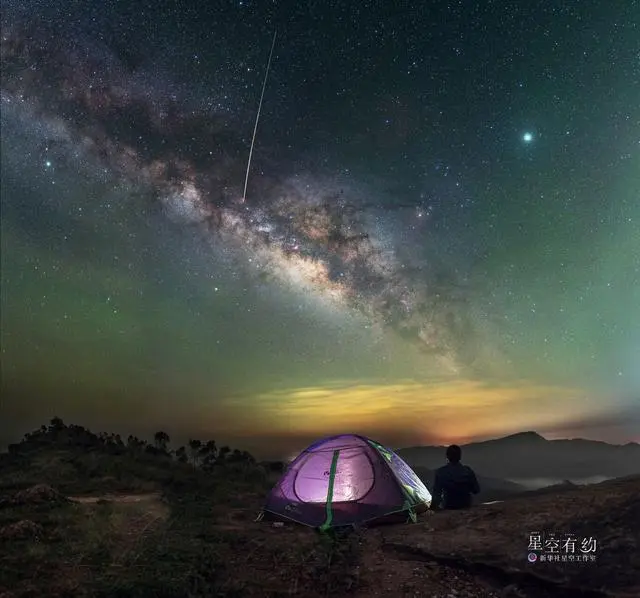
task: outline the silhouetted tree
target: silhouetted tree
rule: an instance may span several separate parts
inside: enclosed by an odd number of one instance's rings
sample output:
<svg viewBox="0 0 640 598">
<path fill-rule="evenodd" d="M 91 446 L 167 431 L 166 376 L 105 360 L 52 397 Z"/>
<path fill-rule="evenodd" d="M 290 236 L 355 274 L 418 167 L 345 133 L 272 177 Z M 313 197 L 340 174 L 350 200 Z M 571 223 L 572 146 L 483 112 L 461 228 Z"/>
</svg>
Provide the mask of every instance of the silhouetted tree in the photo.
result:
<svg viewBox="0 0 640 598">
<path fill-rule="evenodd" d="M 56 436 L 65 429 L 65 425 L 62 419 L 56 416 L 50 420 L 49 432 L 55 437 Z"/>
<path fill-rule="evenodd" d="M 263 463 L 266 469 L 271 472 L 283 473 L 286 468 L 286 464 L 282 461 L 268 461 Z"/>
<path fill-rule="evenodd" d="M 217 449 L 216 444 L 214 440 L 209 440 L 201 447 L 199 451 L 199 455 L 201 460 L 201 464 L 203 468 L 208 469 L 214 466 L 216 461 L 217 453 Z"/>
<path fill-rule="evenodd" d="M 243 452 L 238 449 L 234 449 L 233 451 L 227 458 L 228 461 L 234 463 L 241 463 L 245 461 L 245 457 Z"/>
<path fill-rule="evenodd" d="M 186 448 L 184 446 L 180 446 L 175 452 L 176 459 L 181 463 L 187 463 L 188 461 L 188 457 Z"/>
<path fill-rule="evenodd" d="M 144 452 L 147 454 L 157 456 L 165 453 L 159 449 L 155 446 L 150 444 L 147 444 L 144 449 Z"/>
<path fill-rule="evenodd" d="M 222 461 L 226 460 L 231 451 L 230 447 L 229 447 L 225 445 L 220 448 L 218 452 L 218 458 L 221 462 Z"/>
<path fill-rule="evenodd" d="M 87 449 L 98 444 L 98 438 L 93 433 L 81 426 L 72 424 L 67 427 L 68 442 L 73 445 L 82 447 Z"/>
<path fill-rule="evenodd" d="M 138 453 L 143 451 L 145 447 L 146 443 L 145 441 L 141 440 L 135 436 L 129 434 L 127 441 L 127 448 L 134 453 Z"/>
<path fill-rule="evenodd" d="M 192 462 L 194 466 L 197 466 L 199 461 L 199 452 L 202 446 L 202 442 L 197 439 L 190 439 L 188 443 L 190 451 Z"/>
<path fill-rule="evenodd" d="M 154 440 L 156 449 L 163 452 L 167 452 L 167 446 L 170 441 L 170 437 L 165 431 L 159 431 L 154 434 Z"/>
</svg>

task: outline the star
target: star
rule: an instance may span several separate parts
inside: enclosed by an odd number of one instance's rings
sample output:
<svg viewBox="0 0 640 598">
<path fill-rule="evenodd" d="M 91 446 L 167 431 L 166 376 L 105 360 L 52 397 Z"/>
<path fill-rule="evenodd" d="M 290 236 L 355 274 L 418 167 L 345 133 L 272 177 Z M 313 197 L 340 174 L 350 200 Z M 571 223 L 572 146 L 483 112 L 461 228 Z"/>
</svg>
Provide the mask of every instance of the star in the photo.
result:
<svg viewBox="0 0 640 598">
<path fill-rule="evenodd" d="M 4 72 L 0 88 L 2 231 L 2 261 L 3 365 L 9 372 L 16 412 L 0 419 L 0 445 L 19 429 L 18 414 L 51 416 L 53 407 L 82 419 L 113 421 L 130 429 L 179 422 L 187 439 L 210 425 L 212 437 L 255 436 L 267 448 L 282 430 L 282 446 L 328 432 L 340 415 L 339 428 L 384 436 L 397 447 L 429 433 L 450 441 L 540 425 L 576 434 L 605 435 L 620 442 L 638 435 L 627 416 L 614 428 L 609 417 L 599 433 L 589 418 L 606 407 L 616 419 L 640 391 L 633 361 L 640 338 L 637 173 L 640 132 L 633 108 L 638 68 L 632 31 L 621 26 L 612 36 L 612 23 L 629 23 L 627 8 L 613 6 L 606 20 L 579 6 L 553 20 L 541 3 L 514 3 L 510 24 L 490 2 L 441 22 L 420 3 L 411 14 L 370 2 L 360 15 L 350 2 L 320 3 L 298 10 L 297 3 L 234 1 L 237 10 L 148 11 L 94 2 L 73 17 L 51 11 L 44 20 L 36 3 L 8 2 L 0 18 Z M 584 57 L 580 37 L 566 34 L 567 26 L 607 39 L 607 51 Z M 534 54 L 520 53 L 522 29 L 514 24 L 540 24 Z M 584 102 L 589 72 L 606 72 L 611 85 L 592 85 Z M 406 399 L 397 394 L 409 379 L 426 385 Z M 335 387 L 367 386 L 348 400 Z M 292 416 L 305 411 L 306 422 L 290 434 Z M 536 397 L 549 397 L 553 418 L 544 404 L 528 410 Z M 156 60 L 167 47 L 178 48 L 168 60 Z M 500 400 L 484 404 L 483 386 Z M 412 417 L 388 420 L 392 409 Z M 474 422 L 459 428 L 471 408 Z M 124 370 L 132 383 L 113 377 Z"/>
</svg>

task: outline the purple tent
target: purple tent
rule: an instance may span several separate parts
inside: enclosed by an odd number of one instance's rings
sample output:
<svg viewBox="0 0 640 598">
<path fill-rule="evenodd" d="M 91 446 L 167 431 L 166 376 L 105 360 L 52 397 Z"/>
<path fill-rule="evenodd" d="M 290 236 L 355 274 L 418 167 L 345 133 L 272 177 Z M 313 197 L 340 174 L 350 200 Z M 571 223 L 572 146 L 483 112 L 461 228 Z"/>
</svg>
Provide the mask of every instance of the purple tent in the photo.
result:
<svg viewBox="0 0 640 598">
<path fill-rule="evenodd" d="M 278 483 L 269 494 L 262 514 L 269 519 L 284 519 L 323 529 L 383 520 L 411 519 L 415 522 L 415 514 L 428 507 L 431 502 L 431 495 L 422 482 L 408 465 L 391 450 L 372 440 L 358 435 L 346 434 L 322 439 L 304 450 L 289 466 Z"/>
</svg>

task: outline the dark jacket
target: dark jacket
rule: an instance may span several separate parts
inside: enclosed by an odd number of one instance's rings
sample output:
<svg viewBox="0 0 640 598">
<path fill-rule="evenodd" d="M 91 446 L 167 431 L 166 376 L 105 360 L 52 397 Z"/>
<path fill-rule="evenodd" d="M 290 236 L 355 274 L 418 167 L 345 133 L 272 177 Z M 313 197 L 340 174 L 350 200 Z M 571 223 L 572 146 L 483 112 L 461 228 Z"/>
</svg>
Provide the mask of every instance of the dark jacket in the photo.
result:
<svg viewBox="0 0 640 598">
<path fill-rule="evenodd" d="M 472 502 L 471 494 L 478 494 L 480 490 L 478 482 L 475 474 L 471 468 L 460 463 L 449 463 L 435 471 L 434 490 L 432 500 L 432 508 L 438 508 L 442 502 L 443 509 L 458 509 L 470 507 Z"/>
</svg>

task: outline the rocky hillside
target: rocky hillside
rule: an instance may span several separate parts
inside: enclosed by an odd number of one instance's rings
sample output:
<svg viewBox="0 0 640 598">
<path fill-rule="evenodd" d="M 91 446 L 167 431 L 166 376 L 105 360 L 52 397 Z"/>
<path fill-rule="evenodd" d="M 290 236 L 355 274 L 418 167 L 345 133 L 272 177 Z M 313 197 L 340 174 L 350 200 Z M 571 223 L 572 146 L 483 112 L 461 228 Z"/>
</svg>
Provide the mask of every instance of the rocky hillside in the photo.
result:
<svg viewBox="0 0 640 598">
<path fill-rule="evenodd" d="M 493 585 L 511 586 L 513 596 L 541 596 L 546 595 L 571 596 L 640 596 L 640 527 L 637 523 L 640 519 L 640 475 L 585 487 L 568 488 L 554 492 L 527 494 L 500 504 L 479 506 L 467 511 L 430 513 L 420 525 L 380 531 L 383 549 L 389 554 L 416 562 L 455 567 Z M 595 561 L 581 562 L 560 561 L 528 562 L 530 536 L 538 532 L 546 536 L 554 532 L 560 537 L 572 533 L 579 539 L 593 538 L 596 545 Z M 569 552 L 560 548 L 559 554 L 569 556 Z"/>
</svg>

